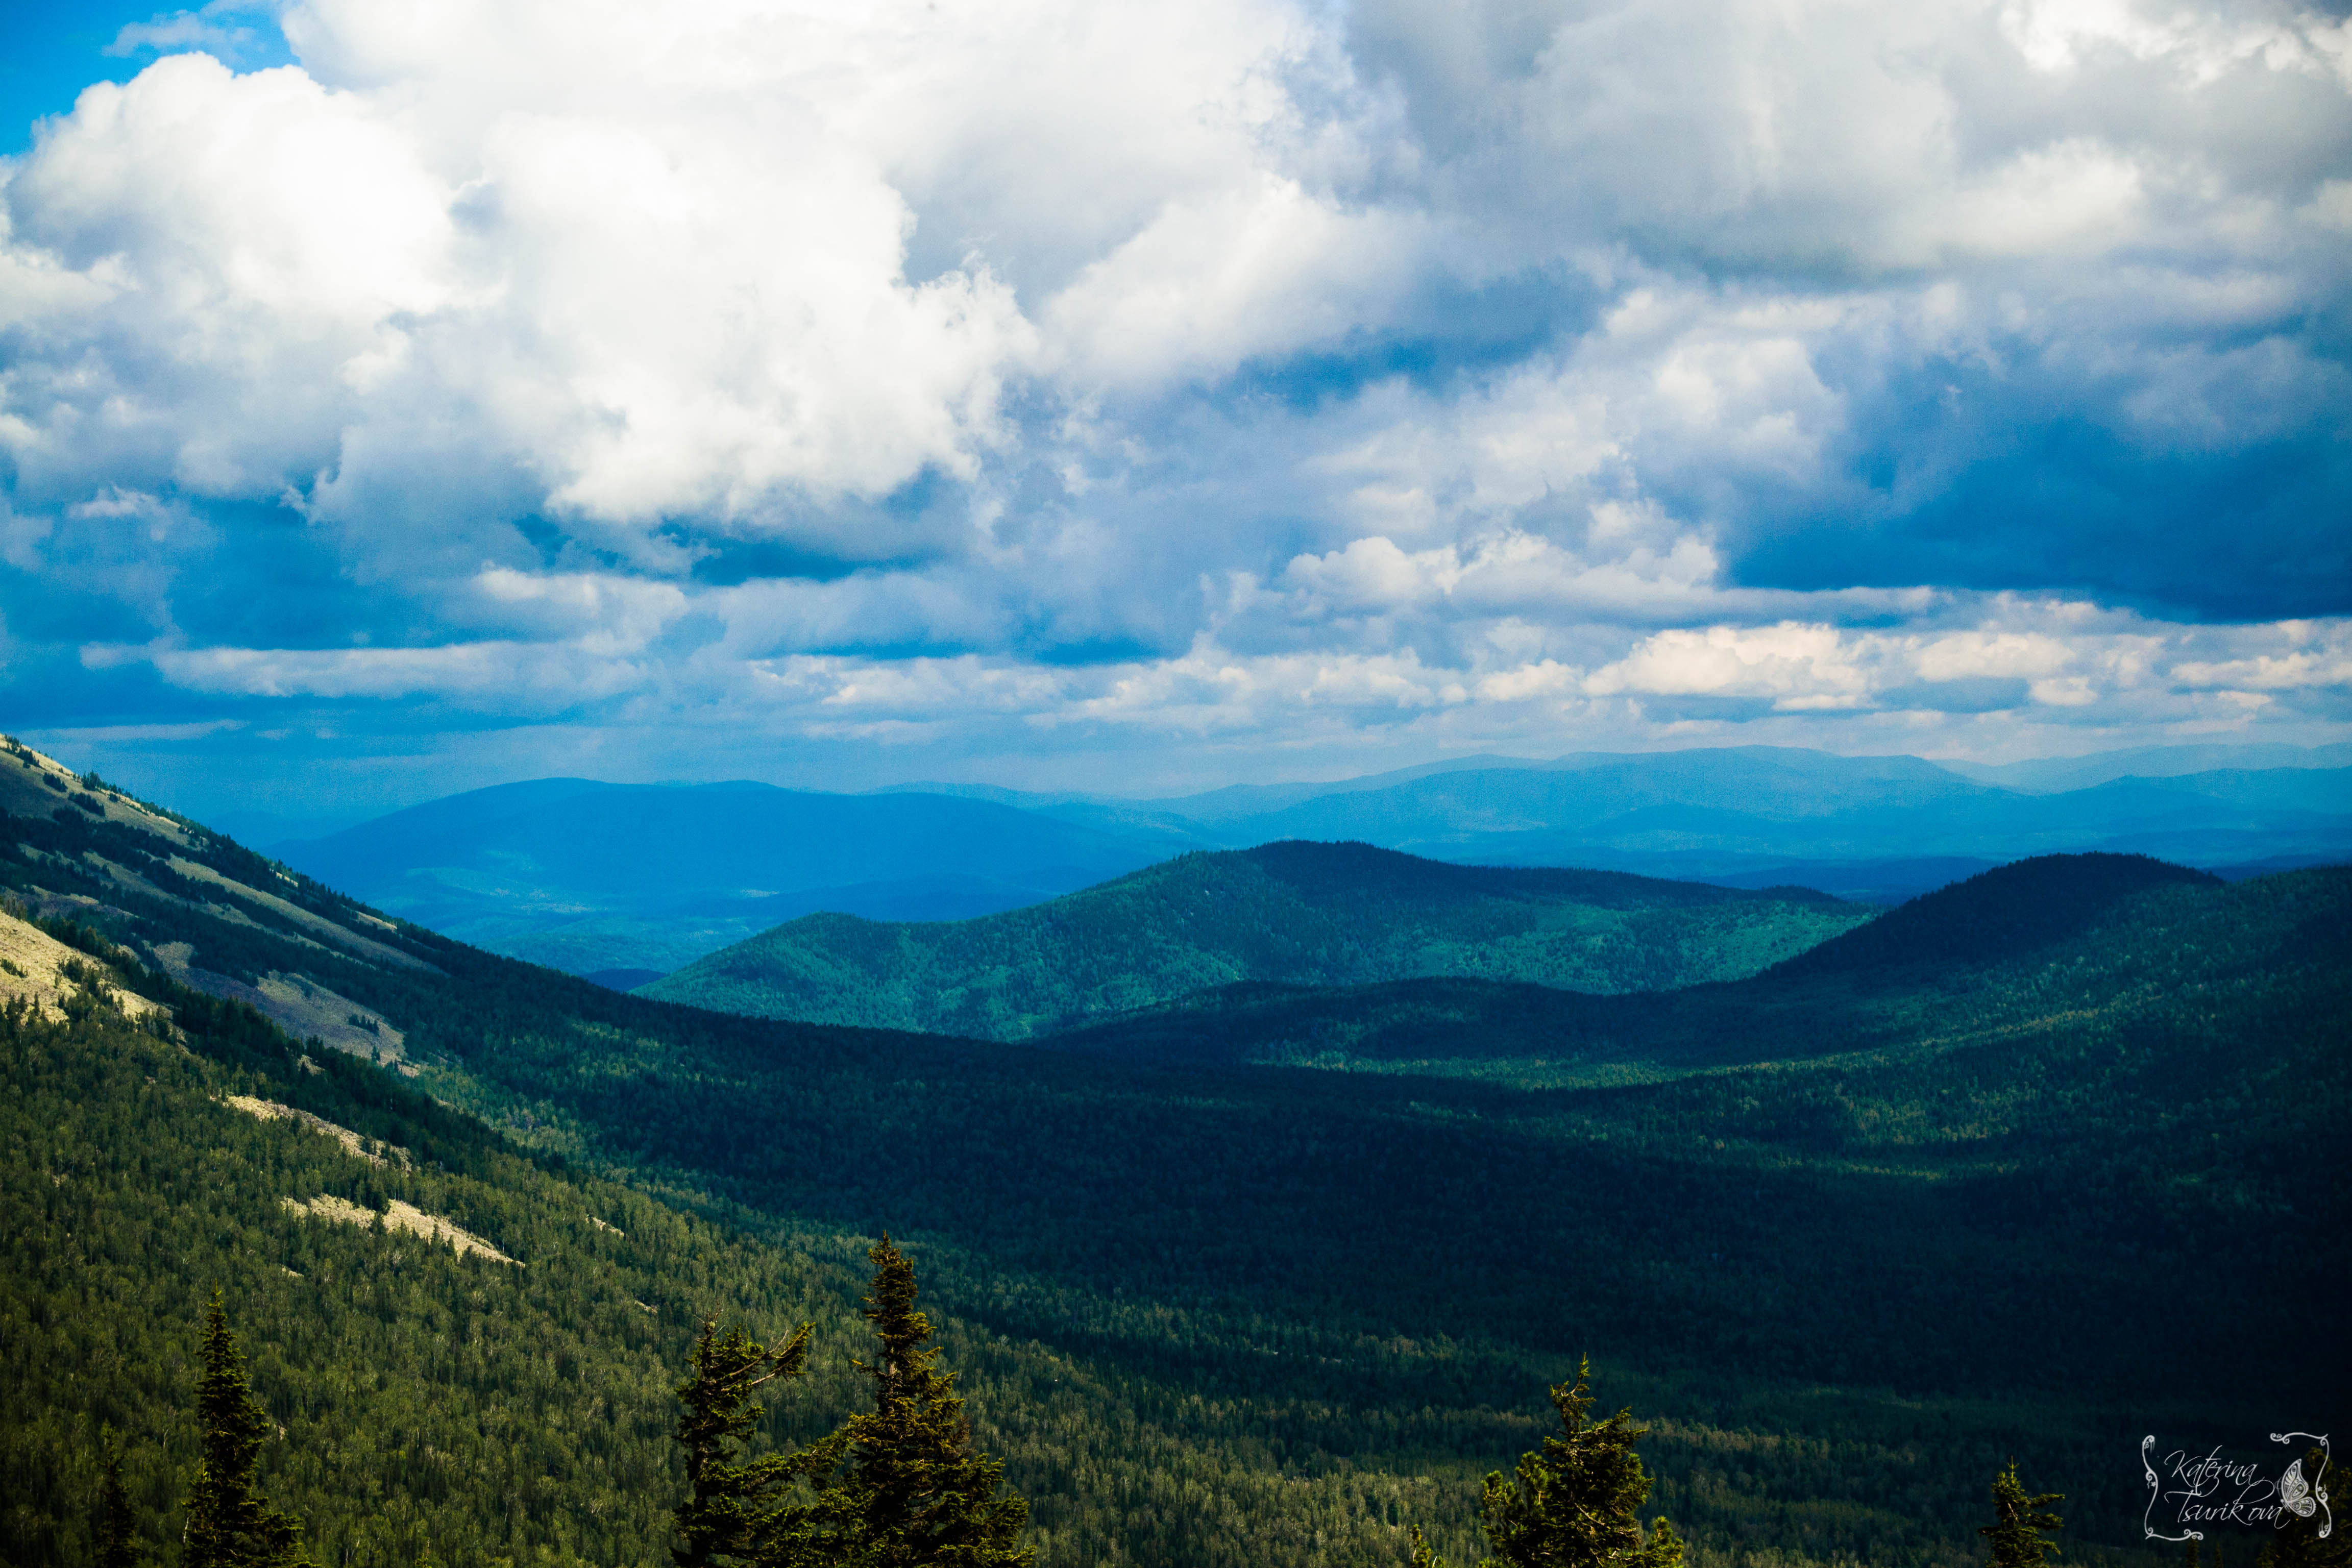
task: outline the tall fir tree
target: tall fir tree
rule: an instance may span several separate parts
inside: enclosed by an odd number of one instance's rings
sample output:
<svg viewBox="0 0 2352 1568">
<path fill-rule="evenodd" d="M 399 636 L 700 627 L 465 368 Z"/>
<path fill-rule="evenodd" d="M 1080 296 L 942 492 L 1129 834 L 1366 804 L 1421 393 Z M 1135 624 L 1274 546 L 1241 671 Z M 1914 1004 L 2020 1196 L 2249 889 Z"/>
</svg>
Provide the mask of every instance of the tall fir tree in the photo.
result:
<svg viewBox="0 0 2352 1568">
<path fill-rule="evenodd" d="M 858 1363 L 875 1382 L 875 1409 L 853 1419 L 847 1430 L 853 1445 L 848 1472 L 825 1506 L 840 1510 L 853 1548 L 836 1558 L 866 1568 L 1030 1568 L 1035 1553 L 1018 1540 L 1029 1506 L 1017 1495 L 998 1496 L 1003 1464 L 974 1449 L 962 1400 L 954 1394 L 954 1374 L 939 1372 L 928 1317 L 918 1309 L 915 1270 L 886 1235 L 868 1253 L 877 1268 L 862 1314 L 873 1326 L 881 1344 L 875 1362 Z"/>
<path fill-rule="evenodd" d="M 123 1476 L 119 1445 L 110 1433 L 106 1437 L 99 1519 L 97 1568 L 134 1568 L 138 1558 L 136 1522 Z"/>
<path fill-rule="evenodd" d="M 735 1327 L 720 1335 L 715 1322 L 706 1322 L 693 1353 L 694 1376 L 677 1392 L 686 1408 L 676 1433 L 685 1452 L 691 1494 L 674 1514 L 682 1544 L 671 1552 L 677 1568 L 743 1568 L 800 1561 L 816 1526 L 813 1506 L 798 1501 L 792 1491 L 797 1479 L 835 1469 L 849 1437 L 845 1430 L 810 1448 L 744 1463 L 744 1452 L 765 1409 L 757 1397 L 763 1385 L 804 1374 L 813 1330 L 805 1321 L 772 1352 Z"/>
<path fill-rule="evenodd" d="M 2049 1509 L 2064 1499 L 2062 1493 L 2028 1495 L 2019 1479 L 2013 1457 L 2006 1468 L 1997 1474 L 1992 1486 L 1995 1506 L 1995 1521 L 1979 1531 L 1993 1544 L 1990 1568 L 2039 1568 L 2046 1558 L 2059 1554 L 2057 1545 L 2044 1538 L 2043 1532 L 2061 1528 L 2062 1519 Z"/>
<path fill-rule="evenodd" d="M 227 1326 L 221 1293 L 215 1289 L 207 1309 L 197 1399 L 201 1451 L 197 1472 L 184 1505 L 186 1515 L 183 1568 L 310 1568 L 302 1550 L 300 1527 L 291 1518 L 268 1506 L 257 1493 L 255 1474 L 259 1452 L 272 1427 L 266 1413 L 250 1393 L 242 1355 Z"/>
<path fill-rule="evenodd" d="M 1561 1435 L 1547 1438 L 1541 1451 L 1524 1453 L 1511 1479 L 1494 1472 L 1485 1480 L 1483 1524 L 1494 1555 L 1488 1568 L 1682 1568 L 1685 1545 L 1665 1518 L 1656 1518 L 1645 1536 L 1638 1517 L 1652 1486 L 1635 1449 L 1647 1429 L 1634 1426 L 1628 1408 L 1598 1424 L 1590 1420 L 1589 1361 L 1582 1361 L 1574 1384 L 1553 1385 L 1549 1392 L 1562 1422 Z M 1411 1535 L 1413 1568 L 1446 1568 L 1416 1528 Z"/>
</svg>

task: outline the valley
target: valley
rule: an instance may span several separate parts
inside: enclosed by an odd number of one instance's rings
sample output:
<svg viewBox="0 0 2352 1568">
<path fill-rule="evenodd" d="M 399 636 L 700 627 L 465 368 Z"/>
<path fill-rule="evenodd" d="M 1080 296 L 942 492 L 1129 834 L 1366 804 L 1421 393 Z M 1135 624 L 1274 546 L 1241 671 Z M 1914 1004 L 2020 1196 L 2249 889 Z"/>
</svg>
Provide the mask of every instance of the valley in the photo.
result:
<svg viewBox="0 0 2352 1568">
<path fill-rule="evenodd" d="M 985 1443 L 1032 1504 L 1040 1563 L 1402 1563 L 1412 1522 L 1456 1560 L 1475 1556 L 1476 1478 L 1529 1447 L 1549 1416 L 1541 1390 L 1590 1353 L 1602 1398 L 1650 1422 L 1654 1497 L 1706 1566 L 1976 1563 L 1985 1478 L 2011 1453 L 2068 1500 L 2070 1558 L 2153 1568 L 2138 1542 L 2137 1432 L 2324 1423 L 2352 1389 L 2339 1291 L 2352 1202 L 2333 1172 L 2352 1094 L 2352 871 L 2306 868 L 2233 882 L 2139 857 L 2058 855 L 1994 869 L 1894 910 L 1538 873 L 1458 879 L 1453 902 L 1429 903 L 1427 862 L 1370 861 L 1407 884 L 1386 906 L 1343 879 L 1350 927 L 1284 950 L 1308 977 L 1166 982 L 1167 994 L 1018 1039 L 740 1016 L 614 991 L 440 934 L 18 748 L 0 759 L 9 951 L 50 952 L 47 981 L 8 973 L 5 1294 L 10 1371 L 26 1413 L 0 1447 L 1 1555 L 25 1563 L 82 1562 L 99 1426 L 120 1432 L 159 1547 L 185 1473 L 187 1356 L 202 1290 L 224 1283 L 285 1436 L 267 1453 L 270 1486 L 339 1563 L 654 1561 L 678 1488 L 668 1394 L 702 1314 L 819 1325 L 810 1390 L 771 1418 L 772 1438 L 822 1429 L 850 1396 L 858 1258 L 885 1227 L 915 1256 Z M 1618 971 L 1584 992 L 1511 975 L 1353 971 L 1323 959 L 1398 913 L 1483 951 L 1505 905 L 1528 936 L 1735 911 L 1768 925 L 1687 923 L 1663 986 Z M 1250 857 L 1202 856 L 1167 870 L 1288 931 L 1329 859 L 1293 848 L 1289 883 Z M 322 1201 L 444 1221 L 512 1261 L 319 1217 Z M 1107 931 L 1134 930 L 1145 878 L 1097 889 Z M 238 1110 L 232 1096 L 305 1112 L 362 1142 Z M 1013 938 L 928 961 L 979 968 Z"/>
</svg>

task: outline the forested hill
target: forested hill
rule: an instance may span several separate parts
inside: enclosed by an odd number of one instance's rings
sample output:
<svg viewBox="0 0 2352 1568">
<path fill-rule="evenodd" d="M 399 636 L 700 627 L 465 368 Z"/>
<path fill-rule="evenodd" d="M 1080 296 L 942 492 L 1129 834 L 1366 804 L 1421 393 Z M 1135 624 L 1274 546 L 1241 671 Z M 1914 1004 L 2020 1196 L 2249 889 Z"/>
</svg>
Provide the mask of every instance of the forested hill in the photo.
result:
<svg viewBox="0 0 2352 1568">
<path fill-rule="evenodd" d="M 1882 1050 L 1929 1051 L 1979 1037 L 2069 1037 L 2195 1012 L 2233 1033 L 2245 1029 L 2258 999 L 2279 998 L 2307 1013 L 2352 1012 L 2352 868 L 2315 869 L 2236 884 L 2137 855 L 2047 856 L 1997 868 L 1919 899 L 1748 979 L 1654 994 L 1573 997 L 1525 986 L 1448 978 L 1343 988 L 1240 985 L 1202 992 L 1055 1037 L 1053 1046 L 1149 1061 L 1225 1061 L 1438 1073 L 1547 1086 L 1633 1081 L 1742 1064 L 1784 1064 Z"/>
<path fill-rule="evenodd" d="M 1159 1017 L 1150 1049 L 1072 1049 L 732 1017 L 613 993 L 388 919 L 212 833 L 19 750 L 0 759 L 0 889 L 45 926 L 5 952 L 0 989 L 48 999 L 0 1055 L 8 1423 L 0 1558 L 32 1568 L 84 1563 L 101 1424 L 124 1436 L 152 1545 L 175 1540 L 201 1292 L 222 1283 L 283 1438 L 268 1448 L 272 1495 L 301 1510 L 335 1568 L 661 1562 L 668 1406 L 688 1318 L 740 1310 L 770 1336 L 804 1310 L 845 1357 L 853 1257 L 884 1226 L 909 1248 L 986 1443 L 1029 1500 L 1040 1568 L 1403 1568 L 1413 1521 L 1453 1560 L 1475 1560 L 1478 1477 L 1508 1466 L 1556 1420 L 1542 1394 L 1590 1352 L 1605 1408 L 1630 1403 L 1654 1427 L 1643 1451 L 1697 1568 L 1980 1563 L 1985 1479 L 2009 1457 L 2067 1500 L 2069 1563 L 2144 1568 L 2137 1435 L 2158 1430 L 2194 1447 L 2291 1426 L 2321 1432 L 2352 1397 L 2345 1278 L 2352 1196 L 2332 1173 L 2352 1105 L 2352 873 L 2305 871 L 2221 887 L 2073 858 L 1909 915 L 1981 908 L 2021 938 L 1959 963 L 1906 952 L 1666 993 L 1603 996 L 1454 979 L 1287 995 L 1353 1033 L 1323 1042 L 1229 1026 L 1276 1000 L 1212 994 L 1232 1016 Z M 1423 1004 L 1412 1040 L 1360 1009 L 1365 996 L 1528 998 L 1528 1018 L 1609 1019 L 1599 1056 Z M 384 1228 L 395 1200 L 513 1260 Z M 251 1114 L 229 1095 L 308 1111 L 354 1138 Z M 2046 930 L 2033 911 L 2080 882 L 2107 887 Z M 197 992 L 248 1000 L 295 1034 L 283 1039 Z"/>
<path fill-rule="evenodd" d="M 644 995 L 745 1015 L 1022 1040 L 1229 983 L 1263 982 L 1324 986 L 1443 975 L 1515 981 L 1598 994 L 1661 990 L 1750 974 L 1864 922 L 1875 911 L 1796 888 L 1751 892 L 1605 872 L 1454 866 L 1360 845 L 1283 841 L 1240 852 L 1192 854 L 1043 905 L 958 922 L 884 923 L 824 913 L 787 922 L 641 988 Z"/>
</svg>

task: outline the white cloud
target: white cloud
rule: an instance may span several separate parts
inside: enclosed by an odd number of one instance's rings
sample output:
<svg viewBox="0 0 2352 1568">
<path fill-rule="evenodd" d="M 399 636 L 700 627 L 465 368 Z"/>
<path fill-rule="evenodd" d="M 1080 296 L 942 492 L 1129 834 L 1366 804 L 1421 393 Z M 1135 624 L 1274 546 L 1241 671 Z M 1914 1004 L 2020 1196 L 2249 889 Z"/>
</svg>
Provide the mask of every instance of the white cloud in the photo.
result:
<svg viewBox="0 0 2352 1568">
<path fill-rule="evenodd" d="M 2167 603 L 2239 621 L 2339 607 L 2344 563 L 2325 538 L 2352 389 L 2341 348 L 2352 33 L 2291 7 L 2084 0 L 1770 4 L 1220 0 L 1176 10 L 1051 0 L 722 0 L 680 8 L 599 0 L 299 0 L 282 20 L 300 65 L 244 74 L 193 53 L 89 91 L 0 175 L 0 556 L 24 583 L 5 610 L 68 594 L 92 669 L 147 662 L 183 689 L 225 700 L 432 701 L 506 715 L 587 704 L 941 735 L 975 722 L 1286 738 L 1294 725 L 1421 726 L 1459 740 L 1590 723 L 2170 725 L 2320 713 L 2345 683 L 2337 635 L 2163 620 Z M 198 44 L 244 14 L 212 6 L 124 30 L 125 48 Z M 2222 515 L 2273 460 L 2302 475 Z M 2175 492 L 2220 498 L 2183 523 Z"/>
<path fill-rule="evenodd" d="M 1835 628 L 1826 626 L 1786 623 L 1750 630 L 1719 626 L 1700 630 L 1669 630 L 1652 635 L 1622 659 L 1594 672 L 1584 683 L 1584 690 L 1596 696 L 1638 693 L 1657 695 L 1764 698 L 1782 711 L 1858 707 L 1869 693 L 1868 679 L 1853 661 L 1854 650 Z"/>
</svg>

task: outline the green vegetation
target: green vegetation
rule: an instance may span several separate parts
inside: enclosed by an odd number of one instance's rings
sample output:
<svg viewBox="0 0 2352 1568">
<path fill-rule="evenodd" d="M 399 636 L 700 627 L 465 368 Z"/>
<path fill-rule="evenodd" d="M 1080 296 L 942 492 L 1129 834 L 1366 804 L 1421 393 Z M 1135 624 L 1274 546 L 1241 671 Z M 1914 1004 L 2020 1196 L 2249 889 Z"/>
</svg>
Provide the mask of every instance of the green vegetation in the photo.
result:
<svg viewBox="0 0 2352 1568">
<path fill-rule="evenodd" d="M 215 1289 L 206 1310 L 196 1402 L 200 1455 L 184 1510 L 182 1562 L 185 1568 L 305 1568 L 300 1524 L 260 1498 L 254 1479 L 259 1453 L 273 1426 L 268 1414 L 251 1395 L 243 1358 L 227 1326 L 220 1291 Z"/>
<path fill-rule="evenodd" d="M 2063 1521 L 2050 1506 L 2063 1500 L 2063 1493 L 2029 1494 L 2019 1479 L 2015 1458 L 1995 1477 L 1992 1486 L 1996 1521 L 1979 1530 L 1992 1543 L 1990 1568 L 2040 1568 L 2048 1557 L 2057 1554 L 2058 1548 L 2046 1538 L 2046 1532 L 2061 1529 Z"/>
<path fill-rule="evenodd" d="M 1039 906 L 953 923 L 882 923 L 834 914 L 808 915 L 737 944 L 641 989 L 646 996 L 749 1016 L 1022 1040 L 1238 981 L 1329 986 L 1434 975 L 1474 976 L 1603 994 L 1658 990 L 1746 976 L 1864 922 L 1874 911 L 1793 888 L 1756 893 L 1601 872 L 1451 866 L 1355 844 L 1289 842 L 1232 853 L 1193 854 Z"/>
<path fill-rule="evenodd" d="M 855 1363 L 866 1249 L 886 1225 L 921 1262 L 932 1330 L 1042 1564 L 1402 1565 L 1414 1523 L 1456 1562 L 1477 1554 L 1478 1481 L 1559 1426 L 1539 1398 L 1590 1353 L 1598 1388 L 1648 1413 L 1649 1506 L 1675 1520 L 1693 1568 L 1980 1563 L 1981 1479 L 2014 1452 L 2069 1491 L 2069 1560 L 2147 1567 L 2128 1433 L 2276 1423 L 2281 1407 L 2330 1409 L 2352 1388 L 2341 1287 L 2352 1196 L 2330 1173 L 2352 1100 L 2352 872 L 2306 871 L 2225 887 L 2140 862 L 2053 860 L 1911 907 L 1761 976 L 1662 995 L 1591 996 L 1463 980 L 1211 997 L 1025 1046 L 728 1017 L 612 993 L 393 922 L 219 839 L 178 845 L 58 805 L 0 823 L 0 882 L 81 954 L 82 989 L 62 1018 L 13 1014 L 0 1045 L 0 1366 L 18 1401 L 0 1440 L 0 1559 L 40 1568 L 94 1557 L 110 1428 L 150 1562 L 168 1561 L 197 1454 L 194 1316 L 215 1284 L 251 1356 L 251 1389 L 287 1435 L 263 1443 L 255 1480 L 328 1564 L 655 1563 L 678 1544 L 668 1512 L 690 1495 L 674 1400 L 702 1322 L 814 1326 L 806 1371 L 730 1464 L 803 1452 L 874 1401 Z M 185 989 L 172 973 L 343 1028 L 358 1057 L 283 1038 L 253 1010 Z M 397 1202 L 484 1240 L 513 1264 L 386 1227 Z M 133 1025 L 101 1000 L 110 989 L 165 1002 L 184 1039 Z M 358 1145 L 236 1109 L 228 1095 L 282 1104 L 349 1130 Z M 1996 938 L 1939 963 L 1937 928 Z"/>
<path fill-rule="evenodd" d="M 685 1410 L 676 1435 L 685 1455 L 689 1494 L 675 1514 L 681 1543 L 671 1554 L 678 1568 L 757 1563 L 775 1558 L 780 1542 L 797 1543 L 806 1531 L 810 1510 L 790 1496 L 792 1482 L 812 1470 L 810 1453 L 773 1455 L 746 1463 L 744 1452 L 764 1412 L 754 1397 L 761 1387 L 774 1381 L 804 1375 L 814 1325 L 803 1323 L 773 1352 L 735 1326 L 720 1336 L 714 1322 L 707 1322 L 694 1350 L 694 1375 L 677 1393 Z M 837 1463 L 840 1443 L 820 1461 L 820 1472 Z"/>
<path fill-rule="evenodd" d="M 2120 1016 L 2205 1006 L 2242 987 L 2314 999 L 2343 994 L 2328 968 L 2341 956 L 2342 874 L 2322 872 L 2227 888 L 2210 876 L 2133 856 L 2043 857 L 1987 873 L 1927 896 L 1748 980 L 1655 994 L 1596 997 L 1463 980 L 1423 981 L 1345 989 L 1243 985 L 1199 994 L 1055 1037 L 1051 1045 L 1142 1060 L 1234 1061 L 1476 1077 L 1535 1089 L 1651 1080 L 1728 1066 L 1789 1063 L 1925 1046 L 1933 1050 L 2007 1030 L 2103 1028 Z"/>
<path fill-rule="evenodd" d="M 678 1393 L 688 1411 L 677 1428 L 692 1492 L 676 1516 L 683 1545 L 672 1553 L 679 1568 L 721 1563 L 766 1568 L 1031 1568 L 1035 1553 L 1018 1540 L 1029 1509 L 1018 1496 L 997 1497 L 1004 1465 L 975 1449 L 953 1374 L 940 1373 L 928 1317 L 917 1310 L 913 1266 L 886 1236 L 868 1251 L 877 1270 L 861 1311 L 881 1343 L 874 1362 L 857 1363 L 873 1382 L 873 1407 L 799 1450 L 740 1463 L 760 1414 L 752 1396 L 766 1384 L 803 1374 L 812 1329 L 804 1323 L 773 1353 L 732 1327 L 723 1337 L 708 1323 L 695 1351 L 695 1376 Z"/>
<path fill-rule="evenodd" d="M 1633 1426 L 1629 1408 L 1599 1424 L 1590 1420 L 1589 1363 L 1584 1363 L 1573 1384 L 1555 1385 L 1549 1392 L 1563 1430 L 1520 1458 L 1513 1478 L 1490 1473 L 1484 1486 L 1483 1526 L 1494 1552 L 1484 1568 L 1683 1568 L 1684 1545 L 1665 1517 L 1657 1518 L 1645 1536 L 1638 1516 L 1652 1487 L 1634 1448 L 1645 1431 Z M 1416 1529 L 1412 1534 L 1413 1568 L 1446 1568 Z"/>
<path fill-rule="evenodd" d="M 106 1442 L 96 1534 L 97 1540 L 95 1560 L 100 1568 L 132 1568 L 137 1561 L 137 1525 L 122 1470 L 119 1448 L 109 1433 Z"/>
<path fill-rule="evenodd" d="M 880 1568 L 950 1564 L 957 1568 L 1031 1568 L 1035 1553 L 1018 1541 L 1029 1507 L 1019 1496 L 997 1496 L 1004 1466 L 974 1448 L 962 1401 L 954 1392 L 954 1375 L 939 1372 L 929 1318 L 918 1309 L 913 1267 L 886 1235 L 869 1253 L 877 1270 L 862 1312 L 881 1344 L 874 1362 L 859 1363 L 874 1384 L 874 1408 L 842 1428 L 854 1455 L 841 1494 L 849 1550 L 812 1553 L 812 1563 L 869 1562 Z"/>
</svg>

